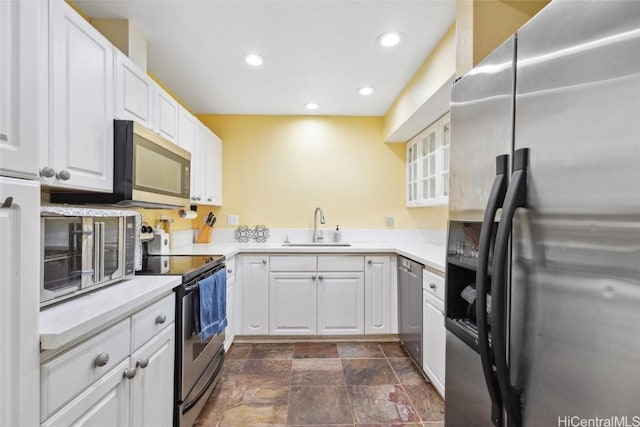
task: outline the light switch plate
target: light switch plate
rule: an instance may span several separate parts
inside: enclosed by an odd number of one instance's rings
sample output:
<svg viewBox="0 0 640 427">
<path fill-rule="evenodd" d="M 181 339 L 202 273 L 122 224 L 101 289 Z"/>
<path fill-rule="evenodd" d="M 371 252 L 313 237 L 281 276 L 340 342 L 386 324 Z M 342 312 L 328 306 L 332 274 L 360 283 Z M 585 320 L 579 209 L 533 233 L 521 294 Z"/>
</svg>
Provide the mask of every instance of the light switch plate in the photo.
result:
<svg viewBox="0 0 640 427">
<path fill-rule="evenodd" d="M 238 225 L 239 220 L 238 215 L 228 215 L 227 220 L 227 224 L 230 225 Z"/>
<path fill-rule="evenodd" d="M 394 226 L 394 217 L 390 216 L 386 216 L 385 219 L 386 226 Z"/>
</svg>

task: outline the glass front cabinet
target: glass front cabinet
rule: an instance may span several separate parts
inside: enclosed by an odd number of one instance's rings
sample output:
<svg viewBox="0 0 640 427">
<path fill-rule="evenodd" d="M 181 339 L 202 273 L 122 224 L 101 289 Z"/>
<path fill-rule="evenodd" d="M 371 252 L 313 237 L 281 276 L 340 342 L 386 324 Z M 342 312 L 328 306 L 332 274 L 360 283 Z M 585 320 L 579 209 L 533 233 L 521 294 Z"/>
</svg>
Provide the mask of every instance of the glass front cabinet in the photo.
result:
<svg viewBox="0 0 640 427">
<path fill-rule="evenodd" d="M 409 141 L 406 145 L 406 202 L 408 207 L 418 207 L 444 205 L 448 203 L 449 160 L 450 128 L 450 122 L 449 113 L 447 113 Z"/>
</svg>

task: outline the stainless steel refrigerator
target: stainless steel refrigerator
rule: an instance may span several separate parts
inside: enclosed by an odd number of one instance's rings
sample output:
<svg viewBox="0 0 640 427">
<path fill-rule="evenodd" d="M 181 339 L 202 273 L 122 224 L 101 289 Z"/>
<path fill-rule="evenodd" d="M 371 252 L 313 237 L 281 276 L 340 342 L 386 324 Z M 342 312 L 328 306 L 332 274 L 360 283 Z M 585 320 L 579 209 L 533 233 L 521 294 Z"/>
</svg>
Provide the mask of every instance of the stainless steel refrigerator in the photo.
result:
<svg viewBox="0 0 640 427">
<path fill-rule="evenodd" d="M 511 38 L 453 86 L 451 104 L 451 132 L 450 216 L 446 280 L 446 426 L 559 426 L 582 425 L 640 425 L 640 1 L 572 1 L 554 0 Z"/>
</svg>

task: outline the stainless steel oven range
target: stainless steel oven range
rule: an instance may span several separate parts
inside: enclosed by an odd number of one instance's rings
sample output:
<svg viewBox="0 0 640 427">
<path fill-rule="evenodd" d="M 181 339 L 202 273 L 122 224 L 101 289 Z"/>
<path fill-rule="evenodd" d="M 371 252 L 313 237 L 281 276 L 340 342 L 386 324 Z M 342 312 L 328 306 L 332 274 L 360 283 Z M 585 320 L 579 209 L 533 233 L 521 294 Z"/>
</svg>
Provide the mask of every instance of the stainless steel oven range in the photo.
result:
<svg viewBox="0 0 640 427">
<path fill-rule="evenodd" d="M 223 343 L 225 336 L 223 332 L 203 341 L 196 332 L 193 307 L 194 303 L 193 299 L 197 297 L 198 282 L 220 270 L 225 268 L 224 256 L 148 256 L 143 258 L 143 269 L 135 274 L 159 274 L 182 275 L 182 285 L 176 288 L 176 332 L 174 421 L 174 427 L 191 427 L 194 423 L 219 379 L 225 355 Z"/>
</svg>

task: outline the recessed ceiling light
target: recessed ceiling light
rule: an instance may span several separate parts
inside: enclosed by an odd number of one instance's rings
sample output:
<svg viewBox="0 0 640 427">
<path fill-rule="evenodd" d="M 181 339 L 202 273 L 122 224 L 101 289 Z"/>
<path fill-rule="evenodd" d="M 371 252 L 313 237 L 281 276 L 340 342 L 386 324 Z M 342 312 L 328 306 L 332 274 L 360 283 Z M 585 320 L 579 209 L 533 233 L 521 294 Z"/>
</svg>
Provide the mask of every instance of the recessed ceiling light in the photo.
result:
<svg viewBox="0 0 640 427">
<path fill-rule="evenodd" d="M 246 54 L 243 58 L 248 65 L 256 67 L 263 65 L 264 59 L 262 56 L 255 54 Z"/>
<path fill-rule="evenodd" d="M 384 47 L 391 47 L 396 45 L 400 42 L 401 38 L 401 34 L 397 32 L 389 32 L 381 35 L 377 38 L 377 42 Z"/>
<path fill-rule="evenodd" d="M 374 92 L 374 88 L 372 87 L 362 87 L 356 90 L 361 95 L 366 96 L 370 95 Z"/>
<path fill-rule="evenodd" d="M 317 110 L 319 107 L 318 103 L 310 102 L 304 105 L 306 109 L 311 110 Z"/>
</svg>

